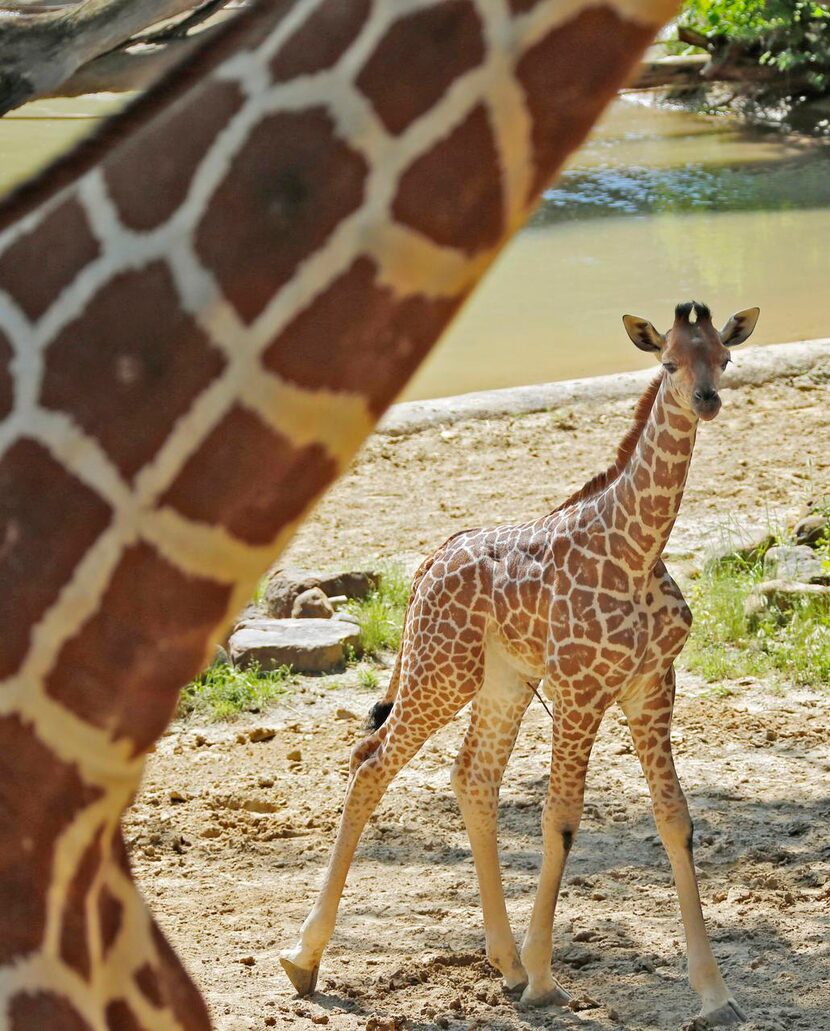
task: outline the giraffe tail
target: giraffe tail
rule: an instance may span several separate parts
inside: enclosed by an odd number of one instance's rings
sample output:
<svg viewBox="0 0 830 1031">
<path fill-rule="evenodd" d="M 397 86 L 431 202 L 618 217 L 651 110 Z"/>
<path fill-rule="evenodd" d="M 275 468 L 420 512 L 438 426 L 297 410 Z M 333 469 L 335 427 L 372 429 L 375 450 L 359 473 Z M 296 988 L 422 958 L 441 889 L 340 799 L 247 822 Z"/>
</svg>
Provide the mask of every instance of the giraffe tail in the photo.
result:
<svg viewBox="0 0 830 1031">
<path fill-rule="evenodd" d="M 400 677 L 402 653 L 399 649 L 386 693 L 383 698 L 374 704 L 367 715 L 366 730 L 371 733 L 377 731 L 384 723 L 392 710 L 398 690 Z"/>
</svg>

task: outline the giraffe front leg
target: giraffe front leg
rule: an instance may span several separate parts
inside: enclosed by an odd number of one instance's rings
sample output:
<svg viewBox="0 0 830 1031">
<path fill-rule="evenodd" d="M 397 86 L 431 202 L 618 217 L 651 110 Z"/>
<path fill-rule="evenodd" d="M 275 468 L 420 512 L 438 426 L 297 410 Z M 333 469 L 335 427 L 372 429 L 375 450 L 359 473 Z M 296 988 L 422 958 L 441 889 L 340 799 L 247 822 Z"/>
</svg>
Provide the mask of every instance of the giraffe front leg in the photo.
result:
<svg viewBox="0 0 830 1031">
<path fill-rule="evenodd" d="M 542 826 L 544 851 L 539 883 L 529 926 L 522 946 L 521 957 L 530 982 L 521 997 L 524 1004 L 538 1006 L 549 1004 L 565 1005 L 571 997 L 554 978 L 551 969 L 553 921 L 566 861 L 581 820 L 586 770 L 591 751 L 606 705 L 584 711 L 578 710 L 560 697 L 556 703 L 549 789 L 543 813 Z"/>
<path fill-rule="evenodd" d="M 710 944 L 703 917 L 693 857 L 693 827 L 685 797 L 676 775 L 671 748 L 670 733 L 674 694 L 674 671 L 672 666 L 662 680 L 648 686 L 634 697 L 622 703 L 628 721 L 635 747 L 647 780 L 652 800 L 656 824 L 671 865 L 677 890 L 687 945 L 689 981 L 702 1000 L 701 1016 L 712 1026 L 742 1023 L 746 1018 L 725 983 Z"/>
<path fill-rule="evenodd" d="M 527 976 L 521 963 L 507 914 L 498 854 L 497 831 L 498 796 L 505 767 L 513 748 L 520 724 L 533 692 L 523 678 L 492 656 L 488 658 L 484 684 L 472 705 L 470 724 L 453 769 L 452 783 L 465 823 L 476 867 L 485 929 L 487 959 L 500 971 L 509 990 L 527 985 Z"/>
</svg>

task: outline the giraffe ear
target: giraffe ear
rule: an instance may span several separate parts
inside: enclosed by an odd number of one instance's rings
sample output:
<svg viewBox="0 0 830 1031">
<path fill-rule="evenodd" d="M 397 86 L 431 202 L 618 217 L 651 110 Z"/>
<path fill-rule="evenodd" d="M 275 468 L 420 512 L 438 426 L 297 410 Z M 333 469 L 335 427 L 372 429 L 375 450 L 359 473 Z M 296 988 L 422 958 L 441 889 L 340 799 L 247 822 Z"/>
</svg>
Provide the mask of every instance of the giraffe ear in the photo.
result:
<svg viewBox="0 0 830 1031">
<path fill-rule="evenodd" d="M 630 315 L 623 315 L 624 326 L 632 342 L 642 351 L 659 353 L 665 345 L 665 339 L 655 328 L 651 323 L 646 320 Z"/>
<path fill-rule="evenodd" d="M 733 314 L 721 331 L 720 334 L 723 345 L 727 347 L 734 347 L 744 342 L 752 333 L 756 325 L 760 312 L 760 307 L 754 307 Z"/>
</svg>

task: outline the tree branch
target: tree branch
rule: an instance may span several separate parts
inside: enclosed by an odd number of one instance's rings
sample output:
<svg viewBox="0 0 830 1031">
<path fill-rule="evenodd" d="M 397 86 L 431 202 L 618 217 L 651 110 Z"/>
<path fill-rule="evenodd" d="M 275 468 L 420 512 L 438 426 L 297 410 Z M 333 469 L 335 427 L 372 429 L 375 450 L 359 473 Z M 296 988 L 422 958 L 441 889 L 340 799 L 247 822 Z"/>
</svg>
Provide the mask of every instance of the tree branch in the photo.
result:
<svg viewBox="0 0 830 1031">
<path fill-rule="evenodd" d="M 52 95 L 80 68 L 101 55 L 124 45 L 138 33 L 159 22 L 192 10 L 194 0 L 85 0 L 78 5 L 54 9 L 0 10 L 0 115 L 35 96 Z"/>
<path fill-rule="evenodd" d="M 84 65 L 53 91 L 44 95 L 52 97 L 72 97 L 90 93 L 135 91 L 145 89 L 158 80 L 216 32 L 216 28 L 210 28 L 182 39 L 174 39 L 162 46 L 143 46 L 136 48 L 114 50 Z"/>
</svg>

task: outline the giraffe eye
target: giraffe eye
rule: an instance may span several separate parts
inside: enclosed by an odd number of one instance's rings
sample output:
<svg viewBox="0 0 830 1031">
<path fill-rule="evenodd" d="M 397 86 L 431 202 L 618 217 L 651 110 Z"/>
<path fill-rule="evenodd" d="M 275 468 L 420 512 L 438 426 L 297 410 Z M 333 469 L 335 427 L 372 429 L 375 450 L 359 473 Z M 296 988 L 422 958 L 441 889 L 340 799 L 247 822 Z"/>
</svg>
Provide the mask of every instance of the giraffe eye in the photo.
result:
<svg viewBox="0 0 830 1031">
<path fill-rule="evenodd" d="M 668 373 L 672 374 L 677 371 L 677 364 L 670 362 L 663 362 L 663 367 Z"/>
<path fill-rule="evenodd" d="M 731 362 L 731 357 L 727 357 L 721 363 L 721 367 L 724 371 Z"/>
</svg>

